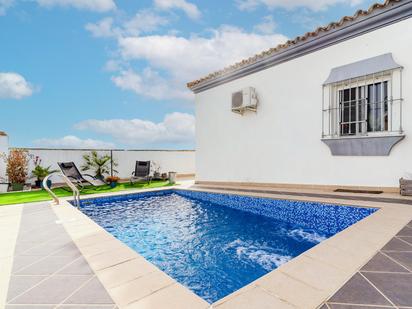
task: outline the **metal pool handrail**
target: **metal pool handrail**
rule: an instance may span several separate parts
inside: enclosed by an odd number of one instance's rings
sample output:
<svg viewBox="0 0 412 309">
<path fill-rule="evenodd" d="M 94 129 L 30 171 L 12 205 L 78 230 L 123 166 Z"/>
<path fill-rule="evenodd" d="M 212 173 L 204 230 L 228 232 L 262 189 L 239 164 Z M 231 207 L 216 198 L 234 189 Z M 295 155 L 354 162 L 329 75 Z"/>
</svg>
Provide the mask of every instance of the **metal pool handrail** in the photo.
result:
<svg viewBox="0 0 412 309">
<path fill-rule="evenodd" d="M 80 207 L 80 192 L 77 188 L 64 174 L 60 173 L 56 174 L 57 173 L 52 173 L 45 177 L 43 181 L 43 187 L 52 197 L 55 204 L 57 205 L 61 204 L 59 199 L 54 193 L 47 185 L 47 182 L 51 176 L 56 175 L 60 176 L 62 178 L 72 191 L 73 193 L 74 202 L 76 207 Z"/>
</svg>

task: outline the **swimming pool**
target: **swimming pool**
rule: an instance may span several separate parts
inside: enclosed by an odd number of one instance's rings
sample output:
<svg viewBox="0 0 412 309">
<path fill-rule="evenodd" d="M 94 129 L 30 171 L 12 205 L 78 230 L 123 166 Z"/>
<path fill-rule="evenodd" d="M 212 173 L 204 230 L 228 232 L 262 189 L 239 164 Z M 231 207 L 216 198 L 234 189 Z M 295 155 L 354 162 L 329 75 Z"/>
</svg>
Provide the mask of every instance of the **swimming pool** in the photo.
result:
<svg viewBox="0 0 412 309">
<path fill-rule="evenodd" d="M 163 190 L 158 191 L 83 200 L 81 210 L 118 239 L 122 241 L 173 278 L 210 303 L 215 301 L 246 285 L 314 246 L 320 242 L 373 213 L 377 209 L 330 205 L 316 203 L 260 198 L 230 194 L 223 194 L 184 190 Z"/>
</svg>

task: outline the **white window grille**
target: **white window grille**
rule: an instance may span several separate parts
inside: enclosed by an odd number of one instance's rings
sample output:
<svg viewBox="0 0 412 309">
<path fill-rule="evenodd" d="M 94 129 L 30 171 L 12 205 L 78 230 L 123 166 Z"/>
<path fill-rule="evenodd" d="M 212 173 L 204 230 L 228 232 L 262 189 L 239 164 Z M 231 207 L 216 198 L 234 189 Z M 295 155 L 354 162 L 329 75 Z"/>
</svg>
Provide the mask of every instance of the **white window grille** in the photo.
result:
<svg viewBox="0 0 412 309">
<path fill-rule="evenodd" d="M 355 136 L 367 136 L 395 134 L 402 134 L 402 68 L 392 69 L 332 83 L 323 85 L 322 122 L 322 138 L 331 138 Z"/>
</svg>

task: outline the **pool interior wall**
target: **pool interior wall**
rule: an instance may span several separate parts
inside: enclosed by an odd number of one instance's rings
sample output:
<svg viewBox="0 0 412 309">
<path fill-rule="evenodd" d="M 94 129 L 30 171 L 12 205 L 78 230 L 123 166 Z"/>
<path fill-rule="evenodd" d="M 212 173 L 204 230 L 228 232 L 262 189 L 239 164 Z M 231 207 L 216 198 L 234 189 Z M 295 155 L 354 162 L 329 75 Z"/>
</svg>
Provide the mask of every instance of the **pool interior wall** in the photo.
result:
<svg viewBox="0 0 412 309">
<path fill-rule="evenodd" d="M 211 303 L 246 285 L 324 240 L 376 211 L 378 209 L 332 205 L 309 202 L 270 199 L 231 194 L 225 194 L 173 189 L 82 200 L 81 210 L 108 231 L 178 281 L 206 300 Z"/>
<path fill-rule="evenodd" d="M 169 190 L 163 190 L 120 195 L 105 197 L 85 199 L 81 200 L 82 205 L 91 204 L 99 204 L 107 202 L 122 201 L 138 198 L 167 195 L 173 193 L 190 198 L 223 206 L 271 218 L 298 224 L 306 227 L 315 229 L 333 235 L 343 230 L 373 213 L 379 209 L 370 207 L 371 208 L 360 207 L 353 205 L 338 205 L 314 202 L 286 200 L 257 197 L 248 196 L 233 194 L 217 193 L 179 189 L 173 189 Z M 75 202 L 71 201 L 72 205 Z"/>
</svg>

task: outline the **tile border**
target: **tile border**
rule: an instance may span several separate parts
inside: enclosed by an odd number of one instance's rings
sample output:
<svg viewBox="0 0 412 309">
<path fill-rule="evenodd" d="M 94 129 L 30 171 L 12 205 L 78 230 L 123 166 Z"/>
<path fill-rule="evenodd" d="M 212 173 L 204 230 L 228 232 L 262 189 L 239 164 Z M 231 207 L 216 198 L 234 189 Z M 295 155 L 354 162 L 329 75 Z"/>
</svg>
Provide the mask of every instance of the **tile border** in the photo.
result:
<svg viewBox="0 0 412 309">
<path fill-rule="evenodd" d="M 192 186 L 191 190 L 291 200 L 319 202 L 339 205 L 380 208 L 375 213 L 319 244 L 276 269 L 239 290 L 210 305 L 185 287 L 171 278 L 137 253 L 115 238 L 92 220 L 70 204 L 66 199 L 61 199 L 61 205 L 51 206 L 62 224 L 119 308 L 136 308 L 152 300 L 157 304 L 163 301 L 170 308 L 181 308 L 184 304 L 194 308 L 236 308 L 236 299 L 242 299 L 253 308 L 257 293 L 277 302 L 277 308 L 302 308 L 303 304 L 310 305 L 304 307 L 317 308 L 338 290 L 394 236 L 412 219 L 412 208 L 408 205 L 325 198 L 316 198 L 301 196 L 267 194 L 236 191 L 227 192 L 216 189 L 200 189 Z M 139 280 L 146 283 L 150 276 L 158 276 L 164 284 L 157 285 L 156 280 L 141 297 L 130 298 L 134 287 L 139 286 Z M 151 191 L 172 190 L 185 190 L 185 186 L 171 187 L 93 195 L 93 198 Z M 122 273 L 118 270 L 127 263 L 137 267 L 127 267 L 128 271 Z M 117 284 L 113 286 L 113 280 L 117 280 Z M 299 288 L 299 296 L 294 292 Z M 174 295 L 180 295 L 178 301 Z M 323 277 L 317 276 L 321 272 Z"/>
</svg>

